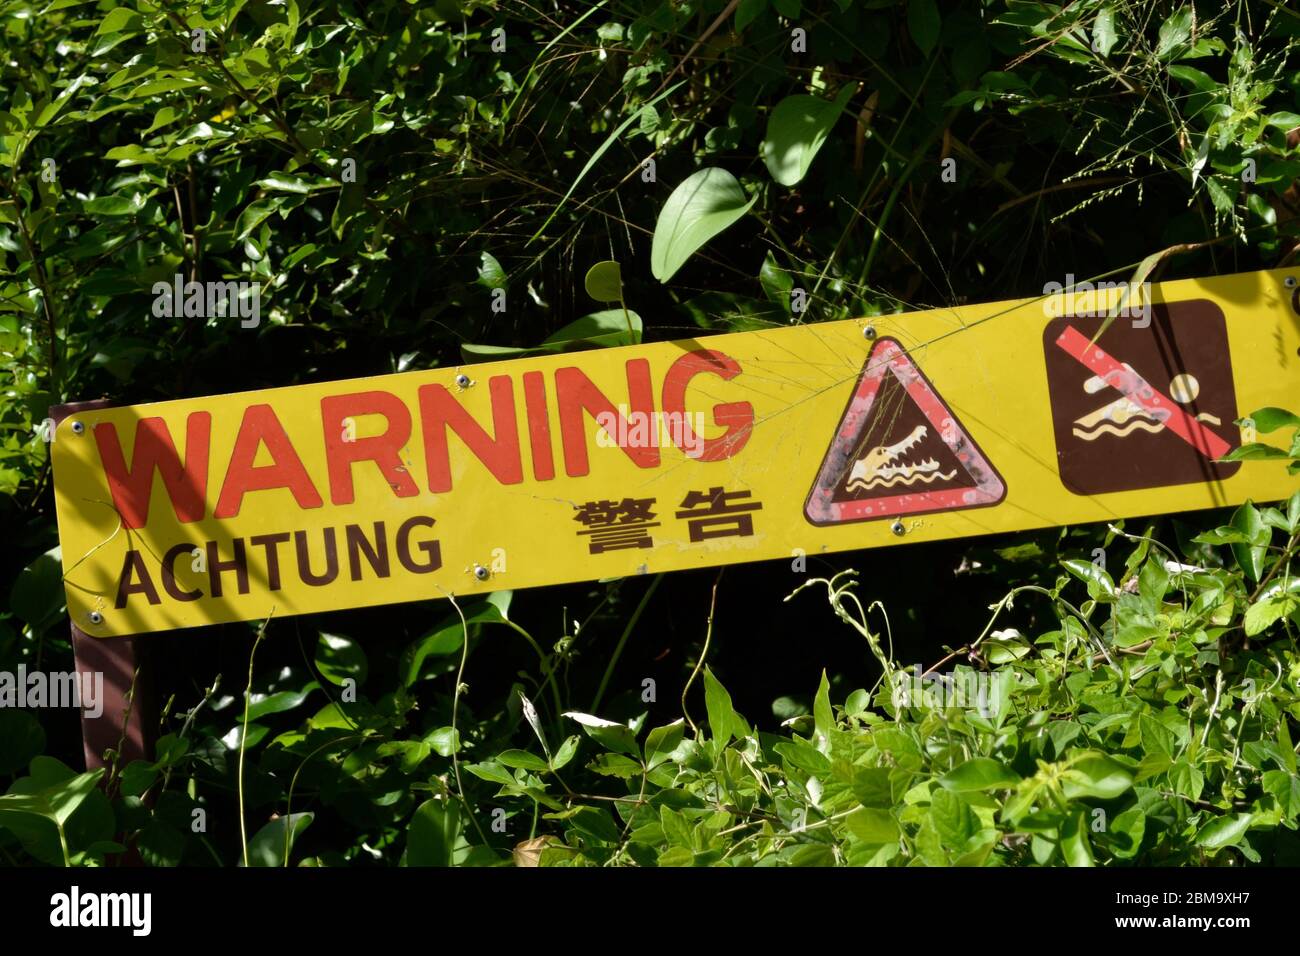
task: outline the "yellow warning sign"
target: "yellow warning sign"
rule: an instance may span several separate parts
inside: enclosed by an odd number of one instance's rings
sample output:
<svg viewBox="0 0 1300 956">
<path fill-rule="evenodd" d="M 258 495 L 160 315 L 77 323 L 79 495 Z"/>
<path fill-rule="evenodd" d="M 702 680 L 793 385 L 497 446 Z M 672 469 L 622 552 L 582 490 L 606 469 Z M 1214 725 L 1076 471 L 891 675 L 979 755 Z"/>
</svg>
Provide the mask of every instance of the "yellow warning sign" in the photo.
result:
<svg viewBox="0 0 1300 956">
<path fill-rule="evenodd" d="M 1300 315 L 1287 270 L 1157 284 L 1135 299 L 1116 288 L 1071 287 L 1034 299 L 735 334 L 136 406 L 79 411 L 53 432 L 55 487 L 69 613 L 90 635 L 109 636 L 509 589 L 1198 509 L 1288 496 L 1294 483 L 1274 461 L 1219 462 L 1244 440 L 1239 420 L 1261 406 L 1300 407 Z M 1122 304 L 1124 312 L 1098 337 L 1105 315 Z"/>
</svg>

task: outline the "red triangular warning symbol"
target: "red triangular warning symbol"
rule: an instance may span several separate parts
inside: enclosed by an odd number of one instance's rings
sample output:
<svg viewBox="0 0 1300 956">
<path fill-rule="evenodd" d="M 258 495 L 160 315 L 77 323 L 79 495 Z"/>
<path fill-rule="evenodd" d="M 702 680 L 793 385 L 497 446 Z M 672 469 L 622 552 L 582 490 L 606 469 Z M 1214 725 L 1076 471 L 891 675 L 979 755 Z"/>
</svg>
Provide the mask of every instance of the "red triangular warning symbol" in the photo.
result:
<svg viewBox="0 0 1300 956">
<path fill-rule="evenodd" d="M 988 506 L 1004 500 L 1006 488 L 1001 477 L 897 341 L 884 337 L 873 346 L 804 506 L 806 518 L 817 526 Z"/>
</svg>

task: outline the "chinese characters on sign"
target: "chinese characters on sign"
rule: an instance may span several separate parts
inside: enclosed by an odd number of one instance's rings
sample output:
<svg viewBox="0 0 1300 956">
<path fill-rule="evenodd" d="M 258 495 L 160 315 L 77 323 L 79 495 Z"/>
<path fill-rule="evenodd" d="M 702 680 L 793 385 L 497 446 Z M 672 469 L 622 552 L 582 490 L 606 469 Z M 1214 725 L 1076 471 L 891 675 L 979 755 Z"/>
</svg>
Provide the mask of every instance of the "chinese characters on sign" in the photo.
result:
<svg viewBox="0 0 1300 956">
<path fill-rule="evenodd" d="M 651 548 L 655 543 L 647 529 L 661 526 L 652 510 L 656 503 L 654 498 L 636 499 L 624 497 L 619 503 L 608 499 L 585 502 L 573 517 L 585 527 L 578 535 L 591 535 L 588 552 L 595 554 L 629 548 Z M 751 512 L 762 508 L 761 503 L 727 504 L 729 499 L 750 498 L 749 491 L 726 491 L 721 487 L 714 487 L 704 491 L 689 491 L 681 503 L 682 510 L 675 513 L 676 518 L 685 520 L 691 542 L 700 542 L 707 539 L 752 536 L 754 532 Z"/>
</svg>

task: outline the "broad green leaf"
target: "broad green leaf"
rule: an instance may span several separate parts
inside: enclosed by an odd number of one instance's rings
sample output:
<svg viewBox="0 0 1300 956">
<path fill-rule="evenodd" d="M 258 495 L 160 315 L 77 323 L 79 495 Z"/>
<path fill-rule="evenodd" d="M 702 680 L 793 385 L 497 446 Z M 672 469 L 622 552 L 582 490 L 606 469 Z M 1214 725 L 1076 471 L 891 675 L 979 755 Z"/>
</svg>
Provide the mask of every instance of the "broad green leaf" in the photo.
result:
<svg viewBox="0 0 1300 956">
<path fill-rule="evenodd" d="M 495 760 L 508 767 L 538 772 L 546 771 L 550 768 L 548 762 L 541 757 L 520 749 L 508 749 L 497 754 Z"/>
<path fill-rule="evenodd" d="M 489 253 L 485 251 L 481 253 L 477 280 L 479 284 L 489 289 L 504 288 L 508 286 L 508 276 L 497 259 Z"/>
<path fill-rule="evenodd" d="M 1091 867 L 1096 865 L 1088 838 L 1085 810 L 1078 810 L 1063 822 L 1060 833 L 1060 847 L 1067 865 L 1074 867 Z"/>
<path fill-rule="evenodd" d="M 1279 620 L 1289 616 L 1300 607 L 1300 598 L 1293 594 L 1288 593 L 1277 596 L 1259 600 L 1248 608 L 1244 617 L 1244 632 L 1249 638 L 1262 633 Z"/>
<path fill-rule="evenodd" d="M 273 867 L 288 866 L 288 857 L 296 840 L 311 823 L 315 815 L 309 811 L 276 818 L 261 828 L 249 842 L 248 849 L 248 865 L 258 867 Z"/>
<path fill-rule="evenodd" d="M 1238 843 L 1248 830 L 1254 818 L 1252 813 L 1239 813 L 1234 815 L 1218 817 L 1205 824 L 1198 832 L 1195 839 L 1197 845 L 1211 849 L 1217 849 Z"/>
<path fill-rule="evenodd" d="M 342 686 L 351 678 L 358 687 L 364 683 L 367 673 L 368 665 L 366 656 L 360 645 L 348 637 L 320 632 L 315 655 L 315 663 L 323 677 L 334 684 Z"/>
<path fill-rule="evenodd" d="M 0 775 L 10 775 L 26 767 L 33 758 L 44 751 L 46 744 L 46 736 L 39 720 L 27 711 L 4 706 L 0 711 Z"/>
<path fill-rule="evenodd" d="M 647 769 L 651 770 L 667 761 L 683 738 L 684 732 L 684 719 L 679 719 L 670 724 L 655 728 L 648 733 L 644 748 L 644 755 Z"/>
<path fill-rule="evenodd" d="M 709 167 L 692 174 L 672 192 L 659 215 L 652 238 L 651 259 L 652 274 L 661 282 L 667 282 L 696 251 L 743 216 L 756 201 L 757 196 L 747 199 L 742 187 L 732 174 L 719 167 Z"/>
<path fill-rule="evenodd" d="M 41 555 L 19 573 L 10 592 L 9 608 L 38 634 L 52 625 L 61 617 L 64 606 L 64 592 L 60 549 L 56 547 Z"/>
<path fill-rule="evenodd" d="M 436 753 L 444 757 L 450 757 L 452 753 L 459 750 L 459 733 L 449 725 L 432 730 L 424 739 Z"/>
<path fill-rule="evenodd" d="M 735 15 L 735 31 L 738 35 L 767 8 L 767 0 L 740 0 Z"/>
<path fill-rule="evenodd" d="M 1281 428 L 1288 427 L 1300 427 L 1300 415 L 1291 412 L 1280 408 L 1270 406 L 1258 409 L 1241 421 L 1249 420 L 1253 425 L 1256 431 L 1261 434 L 1268 434 Z"/>
<path fill-rule="evenodd" d="M 1258 510 L 1248 501 L 1235 511 L 1230 523 L 1231 527 L 1245 535 L 1250 543 L 1233 543 L 1231 548 L 1239 566 L 1251 582 L 1258 582 L 1263 572 L 1263 567 L 1268 543 L 1271 537 L 1271 531 L 1261 520 Z"/>
<path fill-rule="evenodd" d="M 704 669 L 704 680 L 706 707 L 710 729 L 714 738 L 725 743 L 728 739 L 745 737 L 750 733 L 747 725 L 734 709 L 730 695 L 712 673 L 711 669 L 706 665 Z"/>
<path fill-rule="evenodd" d="M 867 844 L 873 845 L 897 842 L 900 834 L 899 826 L 892 813 L 887 809 L 862 807 L 850 813 L 846 819 L 846 825 L 853 836 Z"/>
<path fill-rule="evenodd" d="M 428 799 L 416 809 L 407 830 L 406 865 L 414 867 L 448 867 L 452 865 L 455 846 L 461 827 L 460 804 L 453 799 Z"/>
<path fill-rule="evenodd" d="M 787 97 L 778 103 L 769 116 L 765 138 L 760 148 L 763 159 L 773 179 L 783 186 L 791 187 L 802 181 L 843 111 L 845 105 L 856 90 L 856 84 L 850 83 L 843 88 L 834 101 L 801 94 Z"/>
<path fill-rule="evenodd" d="M 1104 754 L 1093 750 L 1081 754 L 1072 761 L 1070 769 L 1064 772 L 1063 791 L 1067 799 L 1076 799 L 1082 796 L 1111 799 L 1125 792 L 1132 786 L 1133 775 L 1126 767 Z"/>
<path fill-rule="evenodd" d="M 935 0 L 907 0 L 907 22 L 910 35 L 924 55 L 929 56 L 939 39 L 941 24 L 940 14 Z"/>
<path fill-rule="evenodd" d="M 1159 59 L 1173 59 L 1183 52 L 1191 37 L 1192 25 L 1192 12 L 1190 4 L 1173 13 L 1160 27 L 1156 55 Z"/>
<path fill-rule="evenodd" d="M 1093 24 L 1093 49 L 1103 57 L 1108 57 L 1117 40 L 1115 26 L 1114 9 L 1108 5 L 1099 10 Z"/>
<path fill-rule="evenodd" d="M 1103 603 L 1111 603 L 1115 600 L 1116 590 L 1110 575 L 1097 564 L 1079 559 L 1068 559 L 1061 562 L 1065 569 L 1085 583 L 1090 598 Z"/>
<path fill-rule="evenodd" d="M 998 761 L 985 757 L 977 757 L 966 761 L 940 777 L 938 782 L 944 787 L 955 792 L 978 791 L 1013 788 L 1021 782 L 1020 776 Z"/>
<path fill-rule="evenodd" d="M 564 740 L 556 751 L 550 765 L 552 770 L 559 770 L 568 764 L 576 753 L 581 739 L 575 735 L 570 735 Z"/>
<path fill-rule="evenodd" d="M 628 725 L 578 712 L 566 712 L 562 715 L 578 722 L 589 736 L 608 750 L 629 755 L 639 760 L 641 755 L 634 733 Z"/>
<path fill-rule="evenodd" d="M 613 260 L 607 260 L 595 264 L 588 271 L 583 281 L 587 294 L 596 301 L 605 302 L 622 301 L 623 297 L 620 264 Z"/>
</svg>

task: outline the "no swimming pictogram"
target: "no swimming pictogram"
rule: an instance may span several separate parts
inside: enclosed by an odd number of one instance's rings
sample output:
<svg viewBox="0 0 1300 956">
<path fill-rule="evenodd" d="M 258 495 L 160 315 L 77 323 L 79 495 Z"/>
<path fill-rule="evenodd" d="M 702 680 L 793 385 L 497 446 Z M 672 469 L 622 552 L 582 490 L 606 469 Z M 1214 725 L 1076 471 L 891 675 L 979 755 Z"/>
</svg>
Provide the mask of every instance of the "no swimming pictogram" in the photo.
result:
<svg viewBox="0 0 1300 956">
<path fill-rule="evenodd" d="M 1122 318 L 1113 322 L 1095 343 L 1090 343 L 1103 321 L 1101 317 L 1063 316 L 1047 324 L 1043 340 L 1060 478 L 1065 487 L 1076 494 L 1089 495 L 1190 483 L 1221 481 L 1238 471 L 1240 463 L 1215 463 L 1241 441 L 1234 420 L 1238 415 L 1224 314 L 1216 304 L 1202 299 L 1154 306 L 1149 324 L 1142 326 Z"/>
<path fill-rule="evenodd" d="M 1004 481 L 897 340 L 881 338 L 870 353 L 805 504 L 805 517 L 815 525 L 838 524 L 995 505 L 1006 497 Z"/>
</svg>

